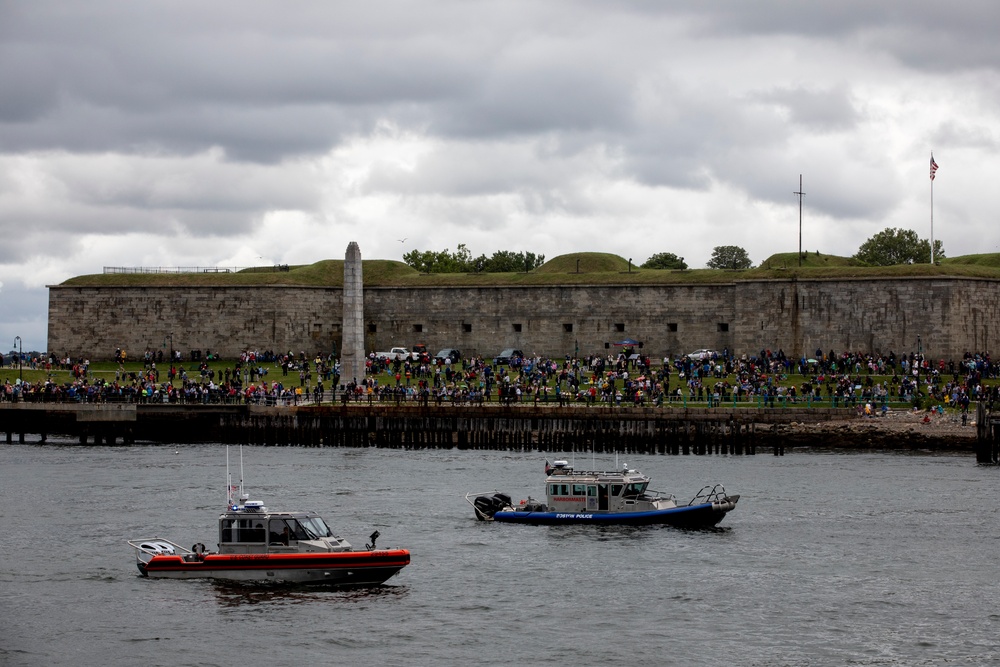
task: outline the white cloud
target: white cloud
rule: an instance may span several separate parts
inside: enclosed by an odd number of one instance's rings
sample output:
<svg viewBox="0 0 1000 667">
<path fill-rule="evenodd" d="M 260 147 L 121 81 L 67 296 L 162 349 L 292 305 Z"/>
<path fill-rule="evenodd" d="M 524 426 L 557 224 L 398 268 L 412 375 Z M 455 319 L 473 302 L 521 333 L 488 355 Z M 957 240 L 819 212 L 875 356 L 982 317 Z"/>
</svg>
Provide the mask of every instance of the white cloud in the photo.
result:
<svg viewBox="0 0 1000 667">
<path fill-rule="evenodd" d="M 0 300 L 14 327 L 33 327 L 34 347 L 44 347 L 45 285 L 120 264 L 188 266 L 299 263 L 342 257 L 348 241 L 357 240 L 366 258 L 400 258 L 407 250 L 467 247 L 476 255 L 506 248 L 553 256 L 584 250 L 613 252 L 640 262 L 653 252 L 672 252 L 702 266 L 716 244 L 742 244 L 755 261 L 798 246 L 798 174 L 805 178 L 804 243 L 807 248 L 849 256 L 870 235 L 892 225 L 929 235 L 929 152 L 941 166 L 935 186 L 935 233 L 950 255 L 996 250 L 1000 240 L 992 213 L 1000 202 L 992 183 L 1000 140 L 1000 48 L 995 38 L 995 4 L 986 0 L 841 3 L 790 7 L 787 2 L 529 2 L 525 0 L 360 4 L 300 3 L 292 13 L 286 7 L 230 2 L 153 1 L 137 6 L 99 0 L 81 4 L 42 1 L 0 7 Z"/>
</svg>

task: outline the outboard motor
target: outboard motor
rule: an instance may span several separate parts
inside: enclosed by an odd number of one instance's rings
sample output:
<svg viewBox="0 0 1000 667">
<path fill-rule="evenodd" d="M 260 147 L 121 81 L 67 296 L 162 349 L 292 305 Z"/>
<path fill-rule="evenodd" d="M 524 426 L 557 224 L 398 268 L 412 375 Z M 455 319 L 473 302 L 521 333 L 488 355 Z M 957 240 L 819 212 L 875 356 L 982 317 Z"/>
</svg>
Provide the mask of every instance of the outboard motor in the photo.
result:
<svg viewBox="0 0 1000 667">
<path fill-rule="evenodd" d="M 476 516 L 481 520 L 491 519 L 497 510 L 494 497 L 488 496 L 478 496 L 474 502 L 474 507 L 476 511 Z"/>
<path fill-rule="evenodd" d="M 495 513 L 506 507 L 510 506 L 510 497 L 501 493 L 497 493 L 492 496 L 478 496 L 473 503 L 476 510 L 477 519 L 486 520 L 492 519 Z"/>
<path fill-rule="evenodd" d="M 509 495 L 498 492 L 494 494 L 493 498 L 501 503 L 500 508 L 507 506 L 512 506 L 512 500 Z"/>
</svg>

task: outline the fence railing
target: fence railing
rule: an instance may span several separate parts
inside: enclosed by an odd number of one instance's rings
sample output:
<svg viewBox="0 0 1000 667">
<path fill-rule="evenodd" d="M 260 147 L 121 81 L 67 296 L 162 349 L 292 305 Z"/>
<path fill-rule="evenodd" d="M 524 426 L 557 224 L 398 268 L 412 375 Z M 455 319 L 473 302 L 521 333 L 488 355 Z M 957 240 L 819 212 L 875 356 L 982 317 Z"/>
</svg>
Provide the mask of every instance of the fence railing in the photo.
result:
<svg viewBox="0 0 1000 667">
<path fill-rule="evenodd" d="M 255 272 L 265 273 L 274 272 L 289 272 L 289 266 L 280 264 L 271 266 L 233 267 L 116 267 L 107 266 L 103 267 L 103 274 L 168 274 L 191 273 L 222 273 Z"/>
</svg>

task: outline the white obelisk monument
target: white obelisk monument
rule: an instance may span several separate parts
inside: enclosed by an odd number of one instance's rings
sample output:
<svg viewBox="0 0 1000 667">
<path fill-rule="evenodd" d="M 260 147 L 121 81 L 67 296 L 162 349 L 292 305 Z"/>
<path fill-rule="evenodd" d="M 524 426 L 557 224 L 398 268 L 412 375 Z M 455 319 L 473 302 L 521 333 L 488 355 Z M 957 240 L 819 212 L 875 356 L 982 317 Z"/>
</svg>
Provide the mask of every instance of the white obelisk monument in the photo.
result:
<svg viewBox="0 0 1000 667">
<path fill-rule="evenodd" d="M 359 245 L 353 241 L 347 247 L 344 266 L 343 305 L 343 330 L 341 364 L 340 385 L 346 385 L 352 382 L 361 383 L 365 381 L 364 322 L 362 260 Z"/>
</svg>

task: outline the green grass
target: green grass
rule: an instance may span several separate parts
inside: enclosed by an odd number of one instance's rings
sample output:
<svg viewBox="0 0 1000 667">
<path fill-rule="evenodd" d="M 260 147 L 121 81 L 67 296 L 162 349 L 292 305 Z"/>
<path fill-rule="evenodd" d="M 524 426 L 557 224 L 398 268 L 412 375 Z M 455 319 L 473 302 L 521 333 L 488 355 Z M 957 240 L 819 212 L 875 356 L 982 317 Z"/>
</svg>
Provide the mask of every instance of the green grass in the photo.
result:
<svg viewBox="0 0 1000 667">
<path fill-rule="evenodd" d="M 691 269 L 687 270 L 661 270 L 641 269 L 619 256 L 606 253 L 573 253 L 555 257 L 531 273 L 488 273 L 422 274 L 400 261 L 375 259 L 363 261 L 363 278 L 366 286 L 416 287 L 605 284 L 718 284 L 743 280 L 802 279 L 843 279 L 929 277 L 959 277 L 1000 279 L 1000 254 L 975 255 L 942 259 L 939 265 L 922 264 L 885 267 L 867 267 L 858 265 L 853 259 L 814 252 L 804 254 L 802 267 L 798 266 L 797 252 L 774 254 L 755 268 L 744 270 Z M 343 283 L 343 260 L 323 260 L 313 264 L 292 266 L 286 271 L 275 271 L 273 267 L 254 267 L 231 273 L 92 274 L 70 278 L 61 284 L 68 286 L 221 286 L 288 285 L 341 287 Z"/>
<path fill-rule="evenodd" d="M 953 258 L 943 258 L 939 260 L 942 266 L 965 265 L 969 265 L 1000 269 L 1000 253 L 969 255 Z"/>
<path fill-rule="evenodd" d="M 548 261 L 536 270 L 535 274 L 550 274 L 589 273 L 628 272 L 629 264 L 627 260 L 614 254 L 586 252 L 584 253 L 574 253 L 558 256 Z M 632 269 L 637 270 L 636 264 Z"/>
<path fill-rule="evenodd" d="M 860 267 L 864 265 L 853 258 L 822 254 L 817 251 L 810 252 L 804 251 L 801 260 L 801 267 L 806 269 L 815 268 L 850 267 Z M 769 269 L 784 269 L 799 268 L 799 258 L 797 252 L 777 253 L 766 259 L 761 263 L 760 268 Z"/>
</svg>

